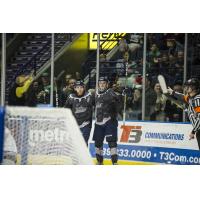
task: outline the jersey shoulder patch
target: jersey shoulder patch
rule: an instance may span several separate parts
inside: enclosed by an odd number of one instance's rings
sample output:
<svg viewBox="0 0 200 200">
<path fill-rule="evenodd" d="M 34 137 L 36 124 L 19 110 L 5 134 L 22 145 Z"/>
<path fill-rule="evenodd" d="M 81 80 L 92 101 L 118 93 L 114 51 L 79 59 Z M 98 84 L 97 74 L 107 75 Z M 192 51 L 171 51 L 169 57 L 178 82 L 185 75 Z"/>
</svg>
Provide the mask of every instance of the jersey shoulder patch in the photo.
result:
<svg viewBox="0 0 200 200">
<path fill-rule="evenodd" d="M 70 99 L 74 99 L 75 97 L 75 95 L 74 94 L 70 94 L 69 97 Z"/>
<path fill-rule="evenodd" d="M 196 100 L 200 100 L 200 94 L 199 94 L 195 96 L 194 99 Z"/>
<path fill-rule="evenodd" d="M 187 102 L 188 104 L 189 100 L 189 96 L 188 95 L 184 95 L 183 97 L 186 103 Z"/>
<path fill-rule="evenodd" d="M 200 113 L 200 106 L 194 108 L 195 112 Z"/>
</svg>

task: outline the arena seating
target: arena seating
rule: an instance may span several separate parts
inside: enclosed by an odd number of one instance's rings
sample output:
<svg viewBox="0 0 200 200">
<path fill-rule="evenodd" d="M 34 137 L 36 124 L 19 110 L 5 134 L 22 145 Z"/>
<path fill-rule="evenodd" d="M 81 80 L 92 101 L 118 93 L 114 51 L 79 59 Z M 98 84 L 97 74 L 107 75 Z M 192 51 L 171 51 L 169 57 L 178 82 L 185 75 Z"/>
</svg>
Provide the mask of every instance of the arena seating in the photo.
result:
<svg viewBox="0 0 200 200">
<path fill-rule="evenodd" d="M 8 92 L 9 90 L 12 86 L 15 81 L 16 76 L 20 74 L 29 74 L 33 69 L 37 70 L 41 67 L 50 59 L 51 55 L 51 34 L 47 34 L 43 33 L 42 34 L 38 33 L 39 34 L 28 34 L 27 38 L 21 44 L 18 49 L 16 53 L 12 56 L 7 65 L 6 74 L 7 72 L 6 85 L 6 100 L 8 97 Z M 66 43 L 70 43 L 72 38 L 75 34 L 69 34 L 61 33 L 59 34 L 55 34 L 55 53 L 57 53 Z"/>
</svg>

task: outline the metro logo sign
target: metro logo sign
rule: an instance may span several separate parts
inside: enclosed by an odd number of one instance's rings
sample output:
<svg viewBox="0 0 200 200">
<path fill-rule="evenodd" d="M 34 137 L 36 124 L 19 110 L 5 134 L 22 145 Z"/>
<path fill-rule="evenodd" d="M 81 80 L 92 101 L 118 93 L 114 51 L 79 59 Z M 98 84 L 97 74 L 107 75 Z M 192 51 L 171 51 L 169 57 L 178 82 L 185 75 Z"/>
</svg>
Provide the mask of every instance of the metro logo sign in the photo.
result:
<svg viewBox="0 0 200 200">
<path fill-rule="evenodd" d="M 129 143 L 139 143 L 141 139 L 142 133 L 142 129 L 141 131 L 142 126 L 134 126 L 122 125 L 121 128 L 123 130 L 122 133 L 120 140 L 120 142 Z"/>
<path fill-rule="evenodd" d="M 124 37 L 126 33 L 100 33 L 100 45 L 102 45 L 102 49 L 106 49 L 109 50 L 113 48 L 117 45 L 118 41 Z M 97 49 L 97 33 L 90 33 L 90 42 L 89 46 L 91 50 Z M 103 46 L 102 44 L 103 42 Z"/>
</svg>

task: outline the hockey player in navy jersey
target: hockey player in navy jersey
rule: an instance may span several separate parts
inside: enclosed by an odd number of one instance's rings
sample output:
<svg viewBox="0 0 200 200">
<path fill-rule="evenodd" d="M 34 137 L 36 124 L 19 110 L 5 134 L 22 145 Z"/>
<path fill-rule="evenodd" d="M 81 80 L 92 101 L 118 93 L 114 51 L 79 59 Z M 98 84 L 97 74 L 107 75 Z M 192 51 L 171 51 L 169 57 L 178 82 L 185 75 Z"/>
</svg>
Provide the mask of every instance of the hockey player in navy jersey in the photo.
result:
<svg viewBox="0 0 200 200">
<path fill-rule="evenodd" d="M 92 114 L 94 102 L 94 95 L 93 95 L 89 92 L 86 91 L 85 85 L 83 81 L 81 80 L 77 81 L 76 82 L 74 88 L 75 93 L 74 94 L 70 94 L 66 101 L 65 106 L 67 108 L 71 108 L 73 114 L 76 120 L 83 135 L 85 141 L 88 146 L 88 140 L 89 138 L 92 125 Z"/>
<path fill-rule="evenodd" d="M 198 144 L 200 150 L 200 84 L 199 80 L 195 78 L 191 78 L 185 83 L 185 87 L 186 95 L 184 95 L 180 93 L 174 91 L 170 88 L 168 88 L 168 90 L 169 94 L 170 94 L 179 100 L 181 100 L 185 103 L 187 108 L 186 111 L 188 115 L 190 122 L 192 123 L 193 129 L 189 136 L 190 139 L 194 139 L 196 135 L 196 137 Z"/>
<path fill-rule="evenodd" d="M 111 159 L 113 164 L 117 164 L 118 159 L 117 150 L 117 129 L 118 125 L 117 116 L 119 111 L 122 104 L 121 99 L 121 95 L 114 92 L 112 88 L 108 88 L 109 83 L 107 77 L 100 77 L 98 83 L 98 89 L 96 90 L 95 99 L 95 126 L 94 130 L 93 139 L 95 141 L 95 145 L 97 164 L 103 164 L 103 142 L 105 138 L 108 143 L 109 149 L 110 147 Z"/>
</svg>

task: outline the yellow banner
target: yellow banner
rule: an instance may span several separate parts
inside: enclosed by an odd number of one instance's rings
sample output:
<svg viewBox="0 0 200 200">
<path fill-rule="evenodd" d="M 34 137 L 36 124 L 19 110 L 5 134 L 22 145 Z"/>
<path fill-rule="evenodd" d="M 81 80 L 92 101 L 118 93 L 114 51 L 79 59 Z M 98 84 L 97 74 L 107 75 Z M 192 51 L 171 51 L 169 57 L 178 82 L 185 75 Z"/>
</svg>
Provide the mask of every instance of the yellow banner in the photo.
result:
<svg viewBox="0 0 200 200">
<path fill-rule="evenodd" d="M 100 45 L 102 45 L 102 49 L 110 50 L 111 49 L 116 46 L 119 40 L 124 36 L 125 36 L 126 33 L 100 33 Z M 90 42 L 89 46 L 91 50 L 97 49 L 97 33 L 90 33 Z"/>
</svg>

